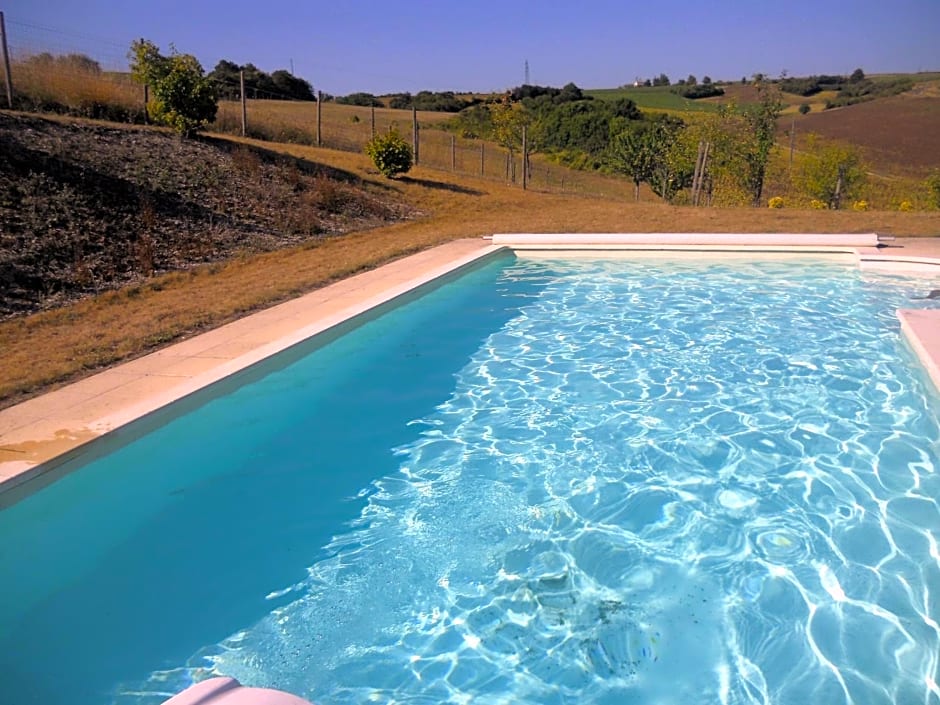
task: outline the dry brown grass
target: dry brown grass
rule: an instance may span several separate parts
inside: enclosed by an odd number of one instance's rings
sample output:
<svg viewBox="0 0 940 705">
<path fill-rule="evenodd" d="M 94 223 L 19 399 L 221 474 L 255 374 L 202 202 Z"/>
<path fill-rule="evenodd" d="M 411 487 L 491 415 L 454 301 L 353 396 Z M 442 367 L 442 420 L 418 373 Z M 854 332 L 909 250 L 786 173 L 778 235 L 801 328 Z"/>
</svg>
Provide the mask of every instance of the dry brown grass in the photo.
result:
<svg viewBox="0 0 940 705">
<path fill-rule="evenodd" d="M 452 114 L 419 110 L 419 160 L 422 165 L 455 173 L 505 181 L 509 172 L 506 151 L 491 142 L 460 138 L 437 127 L 452 118 Z M 249 100 L 247 107 L 249 135 L 260 139 L 304 145 L 316 145 L 316 103 L 295 101 Z M 626 197 L 629 190 L 623 179 L 615 179 L 596 173 L 571 170 L 551 162 L 540 155 L 533 155 L 530 165 L 530 186 L 536 190 L 610 197 Z M 321 115 L 321 139 L 323 147 L 361 153 L 372 135 L 371 108 L 324 102 Z M 378 134 L 394 127 L 410 142 L 412 138 L 412 113 L 408 110 L 375 108 L 375 129 Z M 224 101 L 219 104 L 219 112 L 212 130 L 234 135 L 241 132 L 241 108 L 238 102 Z M 516 179 L 521 181 L 521 158 L 516 155 Z"/>
<path fill-rule="evenodd" d="M 250 135 L 269 140 L 305 144 L 316 144 L 316 103 L 299 101 L 249 100 L 246 107 Z M 324 102 L 321 109 L 321 137 L 323 147 L 359 152 L 371 137 L 372 115 L 370 108 Z M 410 135 L 412 128 L 412 111 L 375 108 L 375 130 L 383 133 L 393 126 L 404 135 Z M 241 104 L 236 101 L 220 101 L 214 130 L 239 135 L 241 128 Z M 453 117 L 448 113 L 418 111 L 419 126 L 426 127 Z"/>
<path fill-rule="evenodd" d="M 11 74 L 20 106 L 25 109 L 39 111 L 53 110 L 58 111 L 67 110 L 74 114 L 94 118 L 118 119 L 122 121 L 143 117 L 143 98 L 142 87 L 134 83 L 128 74 L 111 73 L 94 70 L 85 65 L 71 61 L 66 57 L 48 57 L 40 55 L 14 63 L 11 67 Z"/>
<path fill-rule="evenodd" d="M 155 278 L 147 283 L 86 300 L 62 309 L 0 323 L 0 405 L 6 405 L 106 365 L 141 354 L 198 331 L 204 330 L 357 272 L 447 240 L 502 232 L 860 232 L 874 231 L 904 235 L 940 234 L 940 212 L 923 213 L 871 212 L 867 213 L 756 209 L 697 209 L 568 194 L 530 192 L 486 180 L 417 168 L 404 179 L 388 182 L 379 177 L 363 155 L 301 146 L 277 146 L 285 152 L 359 174 L 380 188 L 388 188 L 427 216 L 419 220 L 322 241 L 310 246 L 247 257 L 194 270 Z"/>
</svg>

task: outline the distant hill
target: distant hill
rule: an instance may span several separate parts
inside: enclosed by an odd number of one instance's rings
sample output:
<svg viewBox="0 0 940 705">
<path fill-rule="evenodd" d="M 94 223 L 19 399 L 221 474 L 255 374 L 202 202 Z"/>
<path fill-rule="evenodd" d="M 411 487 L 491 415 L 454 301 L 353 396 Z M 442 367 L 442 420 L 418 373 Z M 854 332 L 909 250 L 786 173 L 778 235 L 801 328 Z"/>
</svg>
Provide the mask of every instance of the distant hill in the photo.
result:
<svg viewBox="0 0 940 705">
<path fill-rule="evenodd" d="M 815 133 L 825 137 L 853 143 L 861 147 L 875 169 L 889 173 L 923 177 L 932 169 L 940 168 L 940 81 L 917 85 L 914 90 L 900 95 L 821 112 L 812 112 L 796 120 L 797 133 Z"/>
</svg>

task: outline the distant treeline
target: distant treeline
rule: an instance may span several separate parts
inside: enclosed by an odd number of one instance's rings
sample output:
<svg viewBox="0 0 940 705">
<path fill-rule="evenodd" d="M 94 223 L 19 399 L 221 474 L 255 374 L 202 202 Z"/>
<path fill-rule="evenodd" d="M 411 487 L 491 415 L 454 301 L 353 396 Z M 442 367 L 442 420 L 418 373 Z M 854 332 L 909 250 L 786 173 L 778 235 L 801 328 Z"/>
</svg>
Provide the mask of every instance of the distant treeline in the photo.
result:
<svg viewBox="0 0 940 705">
<path fill-rule="evenodd" d="M 316 100 L 311 84 L 303 79 L 292 75 L 289 71 L 281 69 L 269 74 L 248 63 L 242 66 L 227 60 L 221 60 L 208 75 L 209 79 L 215 82 L 220 100 L 240 100 L 240 72 L 244 71 L 244 77 L 246 97 L 256 99 L 271 99 L 312 101 Z"/>
<path fill-rule="evenodd" d="M 408 92 L 392 94 L 380 98 L 370 93 L 358 92 L 345 96 L 333 98 L 336 103 L 368 107 L 388 107 L 394 109 L 415 109 L 423 111 L 450 112 L 455 113 L 483 101 L 477 98 L 463 98 L 451 91 L 438 92 L 426 91 L 421 91 L 414 95 Z"/>
<path fill-rule="evenodd" d="M 528 125 L 529 150 L 552 154 L 559 162 L 580 168 L 597 168 L 601 166 L 611 135 L 620 132 L 629 121 L 642 120 L 644 116 L 631 99 L 623 98 L 614 101 L 594 100 L 572 82 L 561 88 L 532 85 L 518 86 L 499 99 L 485 104 L 477 104 L 460 112 L 451 122 L 449 127 L 464 137 L 490 139 L 500 142 L 507 141 L 500 134 L 502 127 L 494 117 L 507 113 L 498 106 L 520 105 L 517 122 Z"/>
<path fill-rule="evenodd" d="M 840 75 L 823 75 L 804 77 L 789 77 L 780 79 L 779 86 L 782 91 L 797 95 L 808 97 L 824 91 L 837 91 L 835 98 L 826 101 L 826 108 L 845 106 L 874 99 L 898 94 L 910 89 L 914 82 L 908 77 L 874 80 L 867 78 L 862 69 L 858 68 L 848 77 Z"/>
</svg>

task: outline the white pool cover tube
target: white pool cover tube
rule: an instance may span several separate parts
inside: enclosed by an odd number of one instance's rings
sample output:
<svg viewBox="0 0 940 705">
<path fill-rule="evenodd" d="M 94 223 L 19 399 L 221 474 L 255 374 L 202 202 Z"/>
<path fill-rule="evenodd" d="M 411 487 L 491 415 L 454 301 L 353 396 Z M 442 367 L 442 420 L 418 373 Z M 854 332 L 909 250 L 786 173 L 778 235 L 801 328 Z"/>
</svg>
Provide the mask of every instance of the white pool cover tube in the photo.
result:
<svg viewBox="0 0 940 705">
<path fill-rule="evenodd" d="M 577 234 L 565 233 L 555 234 L 507 233 L 491 235 L 493 244 L 522 248 L 591 246 L 668 248 L 679 247 L 714 247 L 718 246 L 750 248 L 761 247 L 788 248 L 825 247 L 878 247 L 879 235 L 875 233 L 841 234 L 769 233 L 592 233 Z"/>
</svg>

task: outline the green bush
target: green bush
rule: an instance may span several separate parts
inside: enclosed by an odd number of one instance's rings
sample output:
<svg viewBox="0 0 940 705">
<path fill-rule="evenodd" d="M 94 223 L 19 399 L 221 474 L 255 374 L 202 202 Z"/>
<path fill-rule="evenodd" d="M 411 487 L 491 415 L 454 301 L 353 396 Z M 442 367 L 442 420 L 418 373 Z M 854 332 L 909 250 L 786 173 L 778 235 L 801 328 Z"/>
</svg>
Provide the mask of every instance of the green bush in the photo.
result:
<svg viewBox="0 0 940 705">
<path fill-rule="evenodd" d="M 925 182 L 929 195 L 932 207 L 940 208 L 940 170 L 934 170 L 928 177 Z"/>
<path fill-rule="evenodd" d="M 413 156 L 411 147 L 393 127 L 387 133 L 374 136 L 365 146 L 365 152 L 372 160 L 378 170 L 387 177 L 391 178 L 399 174 L 409 171 L 413 163 Z"/>
<path fill-rule="evenodd" d="M 193 55 L 179 54 L 173 49 L 169 57 L 161 55 L 157 46 L 151 42 L 142 39 L 132 43 L 130 55 L 132 75 L 138 82 L 147 84 L 151 87 L 152 96 L 147 108 L 154 121 L 171 127 L 184 137 L 191 136 L 214 120 L 217 112 L 217 99 L 214 84 L 206 78 L 202 66 Z"/>
</svg>

